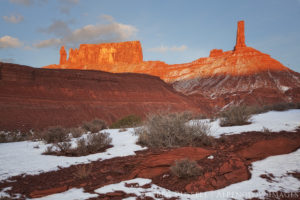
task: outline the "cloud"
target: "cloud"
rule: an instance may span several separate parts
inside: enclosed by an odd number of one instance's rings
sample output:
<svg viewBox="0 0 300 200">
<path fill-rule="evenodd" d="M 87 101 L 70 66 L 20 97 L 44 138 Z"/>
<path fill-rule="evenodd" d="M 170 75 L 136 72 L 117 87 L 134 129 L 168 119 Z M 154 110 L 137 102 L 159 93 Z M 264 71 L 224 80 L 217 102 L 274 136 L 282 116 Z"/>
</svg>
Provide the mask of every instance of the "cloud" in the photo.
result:
<svg viewBox="0 0 300 200">
<path fill-rule="evenodd" d="M 40 29 L 40 31 L 45 33 L 52 34 L 59 36 L 63 36 L 71 33 L 71 31 L 67 23 L 61 20 L 54 20 L 52 24 L 49 27 Z"/>
<path fill-rule="evenodd" d="M 2 18 L 7 22 L 16 24 L 22 22 L 24 19 L 25 18 L 21 15 L 17 14 L 13 15 L 15 14 L 11 14 L 10 16 L 3 16 Z"/>
<path fill-rule="evenodd" d="M 52 39 L 44 40 L 37 43 L 32 46 L 39 48 L 43 48 L 51 46 L 58 46 L 62 44 L 60 43 L 62 43 L 60 39 L 54 38 Z"/>
<path fill-rule="evenodd" d="M 18 38 L 16 38 L 9 36 L 4 36 L 0 38 L 0 48 L 14 48 L 22 46 L 22 42 L 20 42 Z"/>
<path fill-rule="evenodd" d="M 28 6 L 32 4 L 33 2 L 33 0 L 9 0 L 11 3 L 23 5 Z"/>
<path fill-rule="evenodd" d="M 162 46 L 148 49 L 149 51 L 154 52 L 162 53 L 171 52 L 182 52 L 186 50 L 187 48 L 187 46 L 185 45 L 178 46 L 174 46 L 170 47 L 161 45 Z"/>
<path fill-rule="evenodd" d="M 56 22 L 52 23 L 48 28 L 43 29 L 45 32 L 54 34 L 59 37 L 41 41 L 33 46 L 40 48 L 63 45 L 69 46 L 73 47 L 83 43 L 89 43 L 112 42 L 118 42 L 128 40 L 132 37 L 138 32 L 137 28 L 131 25 L 122 24 L 117 22 L 111 17 L 106 16 L 107 20 L 110 23 L 104 24 L 94 24 L 96 25 L 91 24 L 84 26 L 75 30 L 70 30 L 66 23 Z M 112 20 L 111 22 L 107 19 Z"/>
<path fill-rule="evenodd" d="M 79 0 L 59 0 L 60 4 L 59 8 L 60 12 L 67 15 L 70 14 L 70 9 L 76 5 L 81 1 Z"/>
</svg>

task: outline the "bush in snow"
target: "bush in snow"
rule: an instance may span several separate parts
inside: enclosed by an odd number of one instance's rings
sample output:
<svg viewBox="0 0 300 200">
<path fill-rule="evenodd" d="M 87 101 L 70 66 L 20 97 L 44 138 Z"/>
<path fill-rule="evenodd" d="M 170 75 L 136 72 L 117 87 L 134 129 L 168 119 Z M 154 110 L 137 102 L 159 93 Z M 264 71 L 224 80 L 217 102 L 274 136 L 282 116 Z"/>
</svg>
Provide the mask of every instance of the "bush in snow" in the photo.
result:
<svg viewBox="0 0 300 200">
<path fill-rule="evenodd" d="M 89 135 L 85 138 L 80 139 L 77 143 L 77 147 L 73 150 L 77 156 L 87 155 L 90 154 L 99 152 L 103 150 L 108 147 L 111 143 L 112 139 L 109 136 L 109 134 L 104 132 L 105 133 L 100 133 Z"/>
<path fill-rule="evenodd" d="M 104 151 L 104 150 L 110 146 L 112 139 L 110 138 L 108 133 L 98 133 L 94 134 L 90 134 L 78 140 L 77 141 L 77 146 L 73 149 L 72 146 L 70 142 L 60 142 L 56 143 L 51 146 L 48 147 L 44 153 L 46 155 L 70 156 L 83 156 L 87 155 Z"/>
<path fill-rule="evenodd" d="M 86 131 L 87 130 L 85 130 L 81 127 L 77 127 L 75 128 L 70 128 L 68 131 L 72 134 L 73 138 L 77 138 L 83 135 Z"/>
<path fill-rule="evenodd" d="M 32 138 L 32 134 L 31 130 L 30 132 L 12 131 L 4 132 L 6 131 L 0 131 L 0 143 L 16 142 L 21 141 L 29 140 Z"/>
<path fill-rule="evenodd" d="M 197 164 L 197 162 L 186 159 L 182 159 L 184 160 L 179 160 L 175 161 L 175 164 L 171 166 L 171 172 L 175 175 L 180 178 L 186 178 L 195 176 L 199 176 L 203 174 L 203 168 Z"/>
<path fill-rule="evenodd" d="M 194 123 L 190 125 L 186 123 L 191 119 L 191 115 L 188 113 L 174 113 L 170 114 L 158 113 L 160 114 L 149 115 L 143 127 L 137 128 L 135 129 L 135 133 L 139 136 L 138 141 L 139 144 L 154 148 L 169 147 L 194 146 L 208 146 L 212 145 L 213 138 L 209 136 L 210 131 L 210 127 L 207 123 L 201 122 Z"/>
<path fill-rule="evenodd" d="M 244 106 L 234 106 L 230 108 L 229 109 L 222 112 L 221 112 L 220 116 L 221 116 L 220 122 L 220 126 L 230 126 L 241 125 L 250 124 L 249 120 L 251 116 L 251 113 L 248 107 Z"/>
<path fill-rule="evenodd" d="M 109 127 L 112 128 L 124 128 L 133 127 L 138 125 L 141 124 L 141 117 L 134 115 L 129 115 L 125 117 L 124 117 L 116 122 L 115 122 Z"/>
<path fill-rule="evenodd" d="M 105 121 L 98 119 L 93 119 L 95 120 L 88 122 L 84 122 L 82 126 L 82 127 L 84 130 L 89 131 L 92 133 L 96 133 L 102 130 L 107 128 L 107 125 Z"/>
<path fill-rule="evenodd" d="M 36 137 L 43 140 L 47 143 L 53 143 L 64 142 L 69 140 L 69 133 L 67 129 L 60 126 L 53 126 L 39 132 L 35 132 L 35 137 Z"/>
</svg>

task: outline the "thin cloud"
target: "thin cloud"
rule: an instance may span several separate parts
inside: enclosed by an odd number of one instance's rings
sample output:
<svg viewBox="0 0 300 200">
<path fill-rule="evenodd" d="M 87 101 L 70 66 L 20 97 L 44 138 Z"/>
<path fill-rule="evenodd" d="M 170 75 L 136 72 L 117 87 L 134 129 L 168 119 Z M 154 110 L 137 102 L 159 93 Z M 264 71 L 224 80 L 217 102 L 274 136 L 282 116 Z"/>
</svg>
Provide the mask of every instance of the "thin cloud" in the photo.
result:
<svg viewBox="0 0 300 200">
<path fill-rule="evenodd" d="M 54 38 L 52 39 L 44 40 L 37 43 L 33 45 L 34 47 L 39 48 L 43 48 L 51 46 L 57 46 L 61 45 L 62 41 L 60 39 Z"/>
<path fill-rule="evenodd" d="M 22 46 L 22 42 L 19 42 L 21 41 L 17 38 L 15 38 L 7 35 L 0 38 L 0 48 L 14 48 Z"/>
<path fill-rule="evenodd" d="M 22 22 L 24 19 L 25 18 L 21 15 L 17 14 L 13 15 L 15 14 L 11 14 L 10 16 L 4 16 L 2 17 L 6 22 L 11 23 L 17 24 L 18 23 Z"/>
<path fill-rule="evenodd" d="M 23 5 L 28 6 L 32 4 L 33 2 L 33 0 L 9 0 L 11 3 Z"/>
<path fill-rule="evenodd" d="M 63 36 L 71 33 L 71 31 L 67 23 L 61 20 L 54 20 L 50 26 L 46 28 L 44 28 L 38 29 L 42 32 L 49 34 L 53 34 L 57 36 Z"/>
<path fill-rule="evenodd" d="M 171 52 L 182 52 L 186 50 L 187 48 L 187 46 L 186 45 L 176 46 L 169 47 L 167 46 L 161 45 L 160 47 L 150 48 L 149 51 L 154 52 L 162 53 Z"/>
<path fill-rule="evenodd" d="M 137 28 L 131 25 L 122 24 L 117 22 L 111 17 L 106 16 L 108 24 L 90 24 L 72 31 L 65 23 L 57 22 L 42 30 L 46 32 L 54 34 L 59 37 L 38 42 L 38 43 L 34 44 L 35 47 L 40 48 L 64 45 L 73 47 L 83 43 L 89 43 L 112 42 L 118 42 L 128 40 L 134 36 L 138 32 Z"/>
<path fill-rule="evenodd" d="M 79 0 L 60 0 L 60 2 L 59 0 L 60 4 L 59 8 L 60 12 L 67 15 L 71 13 L 70 12 L 71 8 L 78 4 L 81 1 Z"/>
</svg>

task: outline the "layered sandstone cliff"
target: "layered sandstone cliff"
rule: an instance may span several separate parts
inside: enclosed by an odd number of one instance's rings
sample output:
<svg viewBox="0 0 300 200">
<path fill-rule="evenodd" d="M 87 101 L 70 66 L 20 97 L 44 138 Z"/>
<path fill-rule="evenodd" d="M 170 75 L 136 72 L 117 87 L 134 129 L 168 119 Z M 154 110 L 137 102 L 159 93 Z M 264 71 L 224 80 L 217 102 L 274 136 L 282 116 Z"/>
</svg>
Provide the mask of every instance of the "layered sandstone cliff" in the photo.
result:
<svg viewBox="0 0 300 200">
<path fill-rule="evenodd" d="M 0 62 L 0 130 L 10 129 L 35 129 L 55 125 L 72 126 L 79 125 L 84 121 L 91 120 L 97 118 L 102 119 L 110 123 L 115 121 L 127 115 L 134 114 L 142 116 L 161 110 L 180 111 L 189 110 L 193 112 L 203 112 L 200 107 L 204 108 L 204 106 L 195 105 L 191 100 L 176 91 L 157 77 L 141 74 L 114 74 L 100 71 L 66 70 L 58 70 L 40 69 Z"/>
<path fill-rule="evenodd" d="M 246 45 L 244 21 L 239 21 L 237 28 L 236 43 L 233 50 L 225 51 L 221 49 L 215 49 L 211 50 L 209 57 L 200 58 L 192 62 L 188 63 L 171 65 L 158 61 L 142 61 L 142 56 L 140 56 L 139 62 L 122 63 L 96 62 L 87 62 L 83 63 L 77 62 L 70 63 L 69 60 L 65 64 L 46 66 L 50 68 L 85 69 L 101 70 L 115 73 L 126 72 L 131 72 L 148 74 L 158 76 L 165 81 L 172 84 L 176 90 L 195 99 L 199 102 L 199 99 L 203 100 L 204 97 L 210 100 L 210 104 L 221 108 L 231 103 L 238 104 L 242 103 L 255 104 L 263 104 L 285 102 L 300 102 L 299 89 L 300 91 L 300 75 L 286 67 L 278 61 L 272 58 L 272 57 Z M 62 50 L 61 58 L 65 58 L 65 54 Z M 127 49 L 128 52 L 133 49 Z"/>
</svg>

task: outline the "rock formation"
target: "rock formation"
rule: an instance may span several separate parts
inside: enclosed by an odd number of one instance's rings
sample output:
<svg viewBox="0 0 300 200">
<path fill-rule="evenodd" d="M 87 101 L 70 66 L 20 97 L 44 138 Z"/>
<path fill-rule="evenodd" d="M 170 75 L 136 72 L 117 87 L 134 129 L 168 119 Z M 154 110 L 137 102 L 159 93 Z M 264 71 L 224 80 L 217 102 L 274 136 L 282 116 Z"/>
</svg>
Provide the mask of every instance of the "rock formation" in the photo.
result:
<svg viewBox="0 0 300 200">
<path fill-rule="evenodd" d="M 300 97 L 299 93 L 300 87 L 300 77 L 299 73 L 293 71 L 283 65 L 278 61 L 263 53 L 251 47 L 246 46 L 245 41 L 244 21 L 238 21 L 236 43 L 233 50 L 225 51 L 221 49 L 215 49 L 211 50 L 209 57 L 201 58 L 189 63 L 171 65 L 158 61 L 143 61 L 141 47 L 139 42 L 119 43 L 115 44 L 81 45 L 79 50 L 70 50 L 70 55 L 66 64 L 45 66 L 48 68 L 86 69 L 101 70 L 116 73 L 131 72 L 148 74 L 158 76 L 165 81 L 171 83 L 176 90 L 180 92 L 195 98 L 197 102 L 204 97 L 210 104 L 218 107 L 222 107 L 230 103 L 238 103 L 259 104 L 285 102 L 300 102 Z M 97 56 L 91 51 L 87 53 L 85 49 L 89 46 L 98 47 L 106 47 L 102 50 L 99 50 Z M 117 57 L 122 54 L 133 55 L 129 60 L 120 63 Z M 119 48 L 116 52 L 110 47 L 114 47 L 119 44 L 122 46 L 127 43 L 126 48 Z M 129 59 L 128 56 L 119 56 L 123 59 Z M 87 56 L 89 58 L 84 60 Z"/>
<path fill-rule="evenodd" d="M 98 65 L 102 65 L 125 64 L 137 64 L 143 62 L 142 48 L 139 41 L 132 41 L 130 42 L 113 43 L 95 44 L 81 44 L 79 49 L 74 49 L 70 48 L 69 53 L 69 57 L 70 58 L 66 59 L 66 53 L 63 46 L 61 49 L 60 52 L 60 65 L 64 68 L 70 68 L 66 66 L 77 66 Z"/>
<path fill-rule="evenodd" d="M 67 58 L 67 54 L 63 45 L 60 50 L 60 65 L 62 65 L 66 64 Z"/>
<path fill-rule="evenodd" d="M 236 45 L 234 49 L 236 50 L 243 47 L 246 47 L 245 40 L 244 22 L 245 21 L 239 21 L 238 23 L 237 34 L 236 41 Z"/>
<path fill-rule="evenodd" d="M 128 115 L 133 114 L 141 116 L 160 110 L 182 111 L 187 110 L 194 112 L 200 112 L 202 106 L 196 105 L 188 98 L 175 91 L 172 87 L 165 83 L 157 77 L 141 74 L 115 74 L 97 71 L 61 70 L 54 70 L 33 68 L 14 64 L 0 63 L 0 130 L 25 130 L 41 128 L 54 125 L 71 126 L 80 125 L 84 121 L 92 120 L 96 118 L 102 119 L 110 123 Z"/>
</svg>

